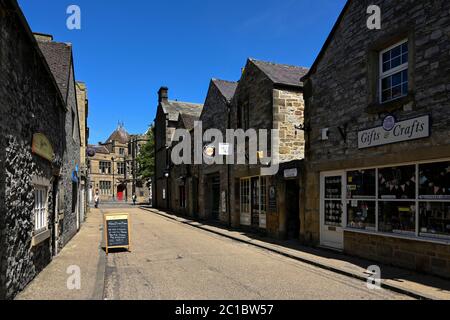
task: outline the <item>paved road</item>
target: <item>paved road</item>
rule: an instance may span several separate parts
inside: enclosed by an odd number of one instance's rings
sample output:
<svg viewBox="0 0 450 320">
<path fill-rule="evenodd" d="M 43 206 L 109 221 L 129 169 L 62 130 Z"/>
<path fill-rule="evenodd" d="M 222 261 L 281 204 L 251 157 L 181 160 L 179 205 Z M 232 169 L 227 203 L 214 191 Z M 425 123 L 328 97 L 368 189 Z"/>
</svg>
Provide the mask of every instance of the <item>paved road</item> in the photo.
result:
<svg viewBox="0 0 450 320">
<path fill-rule="evenodd" d="M 170 220 L 153 213 L 135 208 L 102 209 L 106 212 L 129 212 L 132 218 L 132 236 L 133 252 L 112 253 L 107 257 L 104 294 L 105 299 L 216 299 L 221 300 L 242 299 L 408 299 L 407 297 L 385 290 L 368 290 L 363 282 L 314 267 L 279 255 Z"/>
</svg>

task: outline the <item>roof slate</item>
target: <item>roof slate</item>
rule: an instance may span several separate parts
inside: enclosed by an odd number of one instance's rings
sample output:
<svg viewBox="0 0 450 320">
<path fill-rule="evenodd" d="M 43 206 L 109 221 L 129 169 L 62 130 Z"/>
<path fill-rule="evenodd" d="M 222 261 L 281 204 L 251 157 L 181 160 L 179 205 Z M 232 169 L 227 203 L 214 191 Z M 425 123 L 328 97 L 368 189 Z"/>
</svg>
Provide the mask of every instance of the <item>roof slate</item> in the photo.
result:
<svg viewBox="0 0 450 320">
<path fill-rule="evenodd" d="M 203 104 L 198 104 L 183 102 L 169 100 L 161 102 L 161 105 L 165 113 L 169 115 L 169 121 L 178 121 L 180 113 L 195 116 L 199 118 L 201 114 L 203 108 Z"/>
<path fill-rule="evenodd" d="M 309 69 L 304 67 L 295 66 L 282 64 L 278 64 L 269 62 L 261 61 L 253 59 L 249 59 L 252 63 L 256 65 L 261 71 L 265 73 L 274 84 L 287 85 L 292 86 L 303 87 L 303 84 L 300 79 L 308 73 Z"/>
<path fill-rule="evenodd" d="M 70 73 L 71 69 L 72 55 L 72 47 L 70 44 L 53 42 L 46 42 L 38 41 L 38 45 L 44 56 L 55 79 L 59 89 L 66 103 L 68 94 L 67 95 Z"/>
<path fill-rule="evenodd" d="M 234 82 L 217 79 L 212 79 L 213 84 L 214 83 L 221 93 L 226 99 L 229 103 L 231 101 L 234 95 L 237 88 L 238 84 L 237 82 Z"/>
</svg>

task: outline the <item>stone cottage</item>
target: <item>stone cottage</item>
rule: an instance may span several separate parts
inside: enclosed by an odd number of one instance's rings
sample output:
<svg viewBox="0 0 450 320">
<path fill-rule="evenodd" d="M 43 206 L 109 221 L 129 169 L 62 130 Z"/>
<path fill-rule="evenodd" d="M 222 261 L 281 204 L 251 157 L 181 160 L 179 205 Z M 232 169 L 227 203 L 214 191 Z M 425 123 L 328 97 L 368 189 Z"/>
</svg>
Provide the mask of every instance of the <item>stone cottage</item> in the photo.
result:
<svg viewBox="0 0 450 320">
<path fill-rule="evenodd" d="M 66 98 L 62 94 L 49 66 L 36 41 L 16 1 L 10 0 L 0 0 L 0 98 L 1 115 L 0 120 L 0 162 L 0 299 L 11 299 L 31 281 L 51 260 L 58 248 L 57 242 L 61 235 L 59 225 L 59 208 L 64 208 L 66 204 L 58 201 L 59 195 L 58 191 L 66 180 L 63 176 L 66 142 Z"/>
<path fill-rule="evenodd" d="M 278 132 L 279 159 L 280 167 L 279 172 L 269 176 L 264 174 L 262 169 L 266 167 L 267 163 L 261 164 L 263 159 L 272 155 L 270 142 L 267 150 L 257 150 L 258 165 L 234 165 L 231 171 L 230 184 L 231 221 L 233 226 L 239 226 L 264 232 L 271 236 L 283 238 L 288 237 L 296 238 L 300 228 L 298 211 L 300 192 L 299 179 L 301 171 L 301 161 L 304 156 L 304 133 L 303 129 L 304 117 L 303 85 L 299 80 L 308 70 L 302 67 L 279 64 L 249 59 L 246 65 L 231 102 L 231 128 L 245 131 L 252 129 L 257 132 L 261 129 L 269 130 L 268 142 L 271 130 Z M 250 153 L 247 142 L 245 158 L 249 159 L 256 156 Z M 275 148 L 273 154 L 277 154 Z"/>
<path fill-rule="evenodd" d="M 212 219 L 220 222 L 224 224 L 230 224 L 229 183 L 230 171 L 233 165 L 219 164 L 208 165 L 203 163 L 200 167 L 199 180 L 199 217 L 203 219 Z M 237 82 L 232 82 L 216 79 L 212 79 L 210 83 L 206 99 L 200 119 L 202 125 L 203 133 L 210 129 L 215 129 L 220 130 L 224 138 L 226 136 L 226 130 L 230 128 L 230 115 L 231 101 L 234 96 L 237 86 Z"/>
<path fill-rule="evenodd" d="M 175 196 L 171 191 L 176 186 L 178 179 L 183 177 L 178 176 L 172 177 L 171 172 L 173 165 L 171 161 L 171 148 L 173 144 L 173 136 L 180 123 L 180 115 L 183 115 L 182 121 L 189 121 L 188 126 L 193 126 L 194 121 L 199 118 L 202 111 L 203 105 L 169 100 L 168 88 L 162 86 L 158 93 L 158 105 L 156 118 L 154 122 L 155 146 L 155 194 L 153 194 L 154 202 L 154 206 L 159 209 L 168 210 L 172 210 L 172 202 Z M 192 194 L 185 197 L 188 198 L 192 197 Z"/>
<path fill-rule="evenodd" d="M 309 73 L 304 79 L 306 108 L 306 195 L 301 214 L 301 237 L 306 242 L 340 250 L 352 255 L 446 277 L 450 276 L 450 57 L 450 2 L 446 0 L 418 1 L 375 0 L 371 1 L 349 0 L 345 7 Z M 381 29 L 368 29 L 368 5 L 377 5 L 381 10 Z"/>
<path fill-rule="evenodd" d="M 73 56 L 71 43 L 64 43 L 54 42 L 52 35 L 40 34 L 35 34 L 38 44 L 57 83 L 66 106 L 65 123 L 65 149 L 59 189 L 59 197 L 60 201 L 59 210 L 59 230 L 56 241 L 59 249 L 65 246 L 79 230 L 81 222 L 80 211 L 80 150 L 81 146 L 79 117 Z"/>
</svg>

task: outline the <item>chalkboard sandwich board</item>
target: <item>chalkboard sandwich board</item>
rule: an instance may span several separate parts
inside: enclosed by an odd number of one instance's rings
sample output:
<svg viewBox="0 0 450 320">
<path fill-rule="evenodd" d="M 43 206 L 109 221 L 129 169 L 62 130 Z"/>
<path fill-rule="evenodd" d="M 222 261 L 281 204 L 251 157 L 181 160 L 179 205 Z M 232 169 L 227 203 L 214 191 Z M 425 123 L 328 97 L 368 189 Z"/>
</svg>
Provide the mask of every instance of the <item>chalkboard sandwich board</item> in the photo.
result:
<svg viewBox="0 0 450 320">
<path fill-rule="evenodd" d="M 117 214 L 104 214 L 104 227 L 106 246 L 105 244 L 106 254 L 108 254 L 110 249 L 126 249 L 131 252 L 130 229 L 130 219 L 129 214 L 123 213 Z"/>
</svg>

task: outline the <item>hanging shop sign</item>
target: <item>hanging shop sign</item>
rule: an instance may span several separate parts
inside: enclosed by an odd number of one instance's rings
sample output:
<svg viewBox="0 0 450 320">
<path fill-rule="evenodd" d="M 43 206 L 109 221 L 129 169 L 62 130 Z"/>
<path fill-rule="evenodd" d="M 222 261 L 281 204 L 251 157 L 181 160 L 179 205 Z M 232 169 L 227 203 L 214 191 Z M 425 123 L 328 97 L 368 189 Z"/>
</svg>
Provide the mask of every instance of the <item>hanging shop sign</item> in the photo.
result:
<svg viewBox="0 0 450 320">
<path fill-rule="evenodd" d="M 394 117 L 389 116 L 384 121 L 383 126 L 362 131 L 358 133 L 358 148 L 362 149 L 385 145 L 389 144 L 426 138 L 430 136 L 430 119 L 429 115 L 407 120 L 400 122 L 396 122 Z"/>
<path fill-rule="evenodd" d="M 110 249 L 114 249 L 123 248 L 129 251 L 131 250 L 130 235 L 130 221 L 129 214 L 123 213 L 117 214 L 104 214 L 104 227 L 106 246 L 105 244 L 106 254 L 108 254 Z"/>
<path fill-rule="evenodd" d="M 51 162 L 54 160 L 55 156 L 53 148 L 50 142 L 47 137 L 43 134 L 39 133 L 37 133 L 33 135 L 32 148 L 32 152 L 37 155 Z"/>
<path fill-rule="evenodd" d="M 298 174 L 298 169 L 296 168 L 292 168 L 294 169 L 288 169 L 284 170 L 284 178 L 288 179 L 289 178 L 297 178 Z"/>
</svg>

